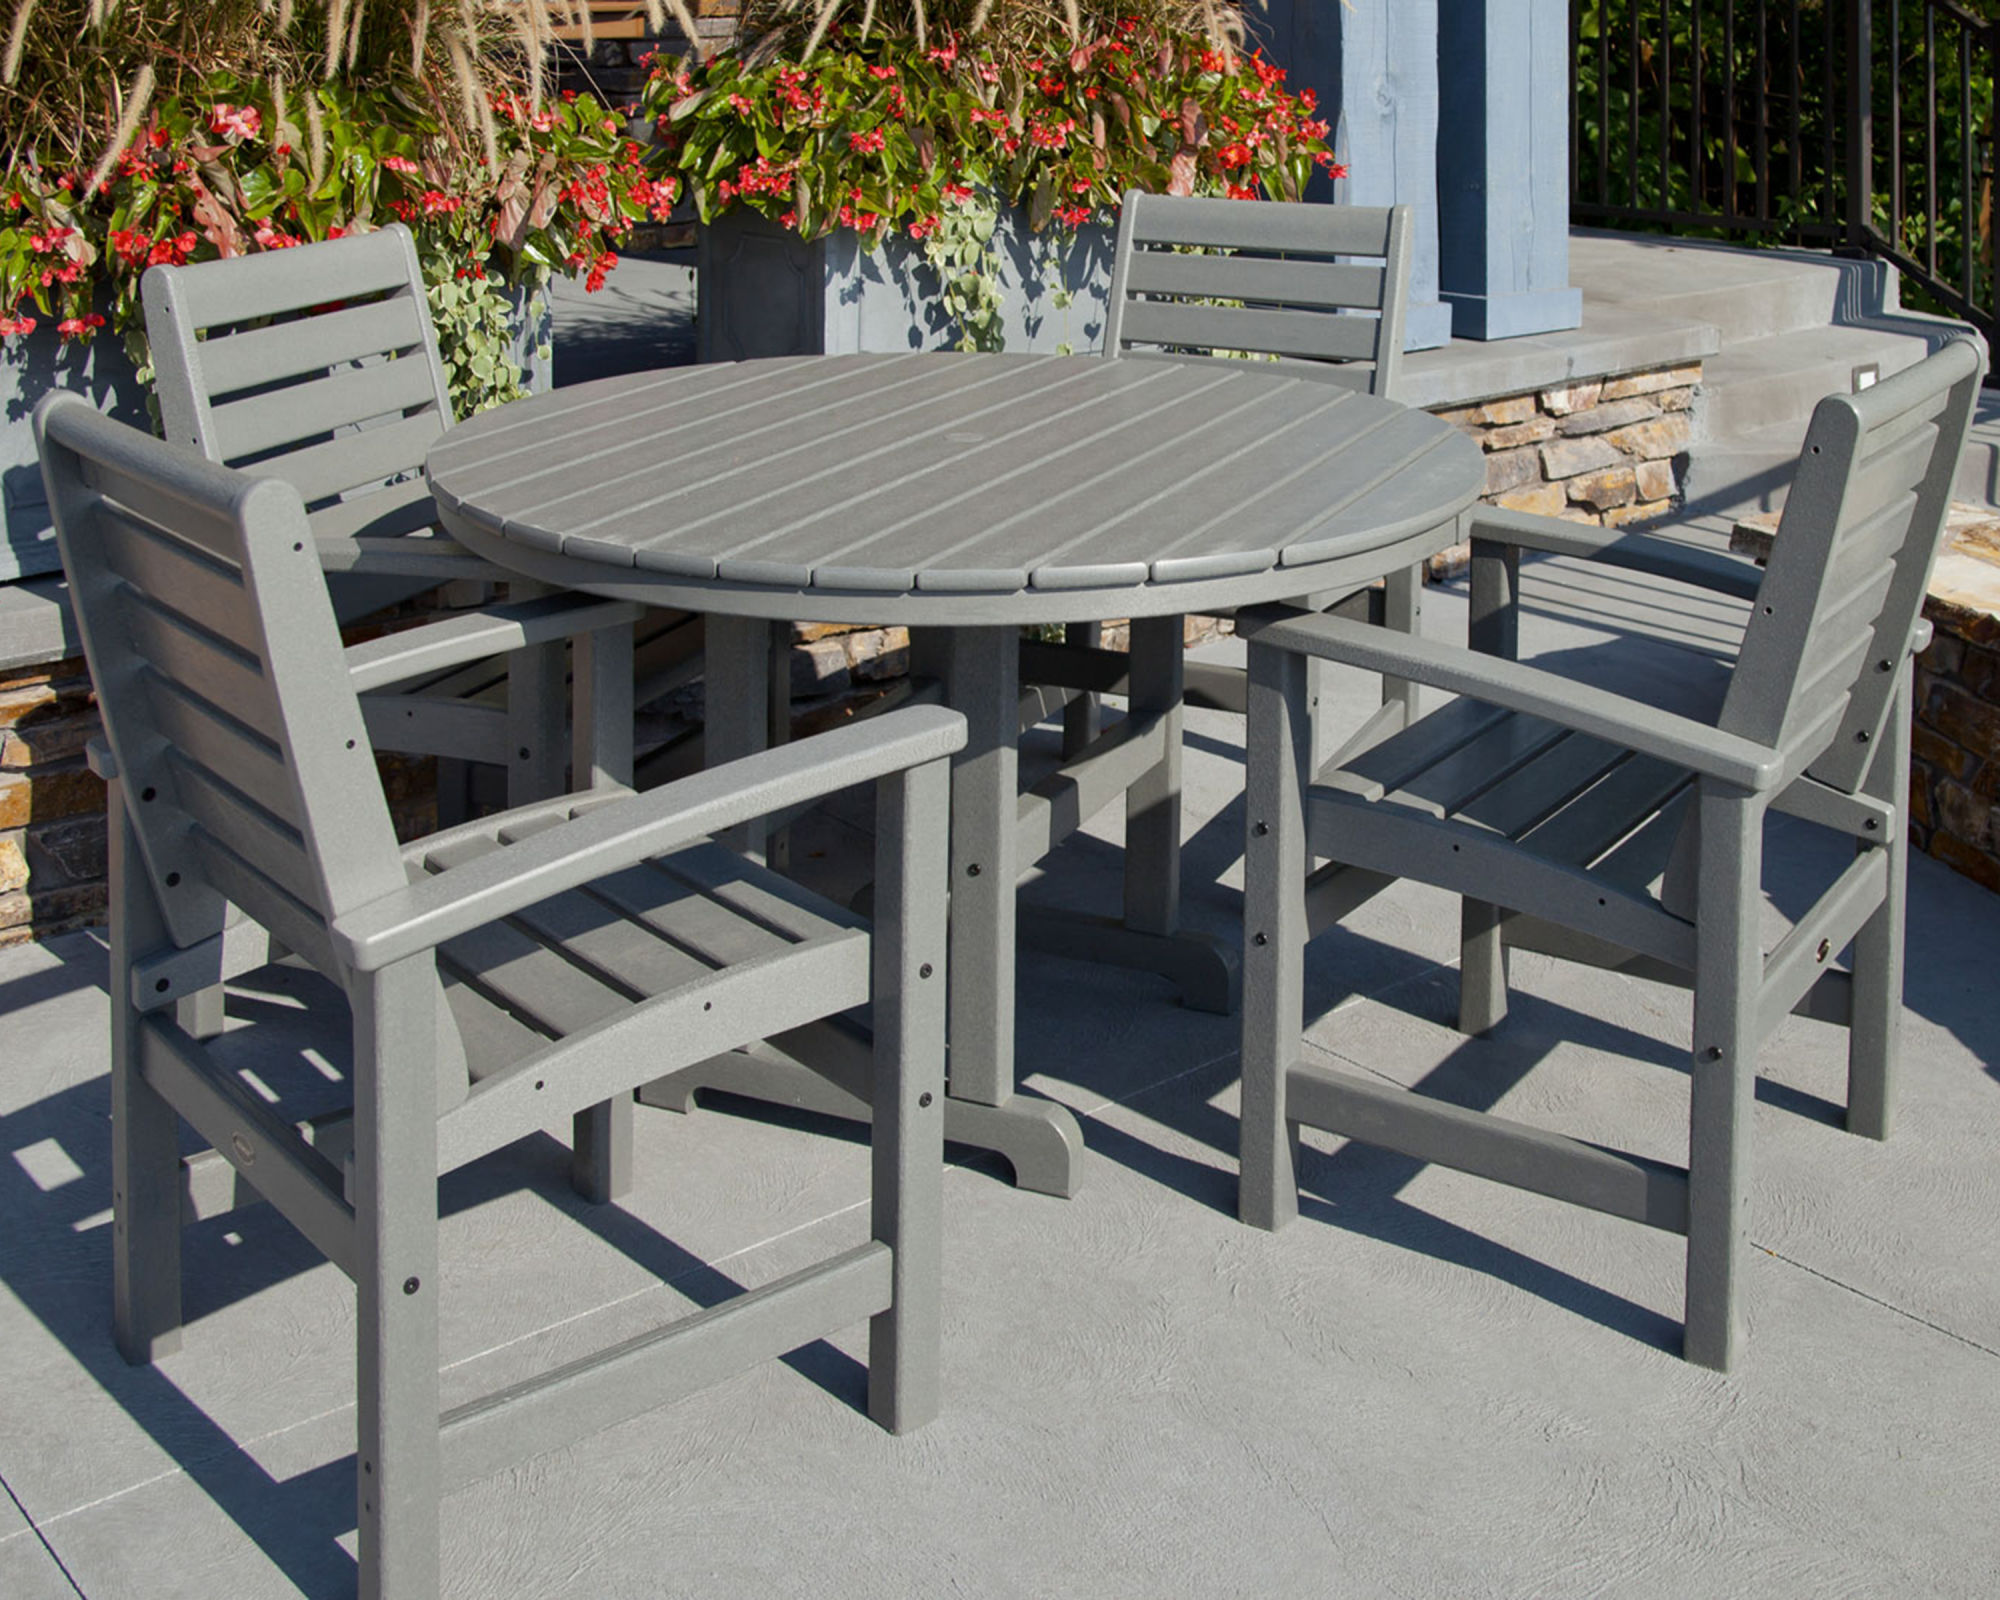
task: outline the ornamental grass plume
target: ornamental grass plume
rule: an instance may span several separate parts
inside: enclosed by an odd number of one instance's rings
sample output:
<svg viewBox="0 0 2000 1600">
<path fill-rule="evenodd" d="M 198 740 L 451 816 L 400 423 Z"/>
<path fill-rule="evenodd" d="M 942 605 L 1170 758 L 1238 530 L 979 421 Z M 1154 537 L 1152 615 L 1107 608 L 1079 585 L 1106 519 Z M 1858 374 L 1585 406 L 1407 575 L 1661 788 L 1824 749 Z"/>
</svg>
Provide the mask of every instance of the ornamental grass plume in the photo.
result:
<svg viewBox="0 0 2000 1600">
<path fill-rule="evenodd" d="M 526 91 L 538 106 L 542 88 L 541 50 L 558 24 L 590 29 L 589 0 L 203 0 L 12 0 L 0 56 L 0 163 L 10 170 L 26 159 L 46 168 L 106 172 L 154 96 L 171 97 L 219 72 L 268 81 L 280 97 L 328 80 L 395 89 L 432 112 L 462 148 L 491 148 L 490 95 Z M 697 27 L 685 0 L 644 0 L 649 19 L 657 30 L 671 14 L 692 39 Z"/>
</svg>

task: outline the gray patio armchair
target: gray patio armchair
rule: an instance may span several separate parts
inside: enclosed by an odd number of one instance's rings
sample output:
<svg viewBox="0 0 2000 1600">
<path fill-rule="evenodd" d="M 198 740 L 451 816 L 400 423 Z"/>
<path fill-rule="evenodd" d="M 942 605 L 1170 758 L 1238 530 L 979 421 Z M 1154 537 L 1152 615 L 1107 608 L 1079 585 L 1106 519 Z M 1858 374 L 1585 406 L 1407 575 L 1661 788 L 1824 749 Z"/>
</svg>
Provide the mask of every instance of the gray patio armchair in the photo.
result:
<svg viewBox="0 0 2000 1600">
<path fill-rule="evenodd" d="M 1135 360 L 1231 355 L 1269 358 L 1293 376 L 1393 399 L 1402 353 L 1412 228 L 1410 208 L 1274 204 L 1129 192 L 1122 196 L 1103 342 L 1106 357 Z M 1022 680 L 1085 693 L 1065 711 L 1067 743 L 1073 751 L 1088 741 L 1094 726 L 1096 692 L 1129 693 L 1124 655 L 1101 650 L 1101 623 L 1069 624 L 1062 644 L 1028 642 L 1023 649 Z M 1381 587 L 1301 598 L 1312 609 L 1335 608 L 1412 633 L 1418 625 L 1422 570 L 1407 566 L 1387 575 Z M 1185 666 L 1186 703 L 1244 714 L 1248 679 L 1239 668 L 1199 662 Z M 1415 712 L 1414 688 L 1385 679 L 1382 713 L 1351 738 L 1361 744 L 1405 724 Z M 1321 756 L 1330 754 L 1330 736 L 1321 735 Z M 1312 695 L 1317 704 L 1319 671 L 1314 669 Z"/>
<path fill-rule="evenodd" d="M 283 477 L 305 496 L 314 543 L 340 618 L 346 622 L 447 582 L 508 583 L 511 603 L 485 606 L 403 632 L 368 651 L 363 704 L 372 742 L 380 748 L 500 767 L 511 803 L 561 793 L 568 762 L 576 788 L 633 777 L 634 627 L 640 608 L 576 596 L 543 594 L 442 534 L 421 468 L 427 449 L 454 418 L 412 236 L 395 224 L 367 235 L 194 265 L 150 267 L 141 284 L 165 437 L 260 476 Z M 680 612 L 646 617 L 638 671 L 652 694 L 699 670 L 700 622 Z M 576 709 L 566 745 L 565 646 L 573 649 Z M 439 791 L 449 810 L 456 786 L 445 780 Z"/>
<path fill-rule="evenodd" d="M 1918 366 L 1862 393 L 1819 403 L 1765 575 L 1663 540 L 1503 513 L 1474 513 L 1473 651 L 1277 607 L 1243 615 L 1251 672 L 1240 1210 L 1244 1221 L 1274 1229 L 1297 1215 L 1299 1127 L 1321 1128 L 1687 1236 L 1684 1350 L 1690 1361 L 1725 1370 L 1735 1355 L 1755 1059 L 1762 1043 L 1793 1010 L 1848 1028 L 1848 1127 L 1876 1139 L 1888 1133 L 1901 998 L 1911 657 L 1929 631 L 1918 616 L 1983 365 L 1975 346 L 1954 342 Z M 1300 1060 L 1305 942 L 1400 877 L 1456 891 L 1466 904 L 1460 1027 L 1483 1032 L 1505 1014 L 1505 948 L 1518 946 L 1693 989 L 1688 1167 L 1676 1169 Z M 1753 599 L 1738 658 L 1714 721 L 1675 714 L 1515 660 L 1515 567 L 1523 547 L 1637 567 Z M 1306 664 L 1316 659 L 1344 662 L 1449 690 L 1455 697 L 1402 732 L 1315 779 L 1307 761 Z M 1766 813 L 1789 813 L 1852 843 L 1852 861 L 1768 950 L 1760 926 Z"/>
<path fill-rule="evenodd" d="M 869 1319 L 869 1414 L 896 1432 L 923 1424 L 937 1409 L 948 757 L 965 742 L 962 717 L 920 706 L 764 753 L 640 795 L 616 786 L 520 808 L 397 846 L 299 492 L 286 482 L 254 479 L 102 418 L 81 398 L 58 392 L 36 412 L 45 479 L 105 726 L 110 828 L 114 1315 L 118 1348 L 136 1364 L 172 1351 L 180 1339 L 184 1176 L 177 1119 L 184 1120 L 356 1284 L 359 1306 L 357 1471 L 362 1595 L 436 1596 L 440 1493 L 528 1454 L 557 1447 L 851 1323 Z M 874 1007 L 872 1238 L 817 1265 L 471 1402 L 440 1410 L 438 1177 L 571 1113 L 589 1119 L 663 1072 L 863 1004 Z M 263 963 L 267 937 L 336 984 L 352 1014 L 351 1114 L 300 1130 L 175 1018 L 176 1002 Z M 877 787 L 876 921 L 870 924 L 713 842 L 709 836 L 811 797 L 870 782 Z M 628 1168 L 630 1151 L 578 1149 L 579 1163 Z"/>
</svg>

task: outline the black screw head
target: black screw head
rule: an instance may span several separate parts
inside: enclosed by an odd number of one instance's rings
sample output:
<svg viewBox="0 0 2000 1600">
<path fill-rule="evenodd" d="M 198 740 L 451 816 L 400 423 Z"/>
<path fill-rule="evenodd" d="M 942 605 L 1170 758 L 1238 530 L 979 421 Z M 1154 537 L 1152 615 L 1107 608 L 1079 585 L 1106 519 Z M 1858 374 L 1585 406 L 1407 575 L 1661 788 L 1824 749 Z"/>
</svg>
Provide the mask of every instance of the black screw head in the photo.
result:
<svg viewBox="0 0 2000 1600">
<path fill-rule="evenodd" d="M 1267 822 L 1260 821 L 1254 824 L 1253 830 L 1256 836 L 1261 837 L 1268 835 L 1269 831 L 1269 826 Z"/>
<path fill-rule="evenodd" d="M 920 1094 L 919 1099 L 919 1104 L 920 1108 L 927 1108 L 933 1103 L 933 1096 L 931 1092 L 925 1091 Z"/>
<path fill-rule="evenodd" d="M 177 872 L 169 872 L 166 876 L 164 881 L 167 887 L 178 887 L 181 881 L 181 875 Z"/>
<path fill-rule="evenodd" d="M 919 975 L 920 979 L 929 979 L 933 974 L 933 968 L 931 963 L 925 963 L 920 966 Z"/>
<path fill-rule="evenodd" d="M 405 1279 L 402 1286 L 405 1295 L 413 1295 L 417 1293 L 420 1287 L 420 1279 L 414 1275 Z"/>
<path fill-rule="evenodd" d="M 1253 937 L 1253 943 L 1259 946 L 1265 946 L 1268 942 L 1268 936 L 1263 932 L 1258 932 Z"/>
<path fill-rule="evenodd" d="M 156 799 L 157 793 L 155 788 L 149 786 L 142 789 L 140 795 L 141 801 L 149 803 Z"/>
<path fill-rule="evenodd" d="M 965 870 L 968 877 L 976 877 L 980 875 L 982 870 L 979 864 L 975 863 L 970 863 Z"/>
</svg>

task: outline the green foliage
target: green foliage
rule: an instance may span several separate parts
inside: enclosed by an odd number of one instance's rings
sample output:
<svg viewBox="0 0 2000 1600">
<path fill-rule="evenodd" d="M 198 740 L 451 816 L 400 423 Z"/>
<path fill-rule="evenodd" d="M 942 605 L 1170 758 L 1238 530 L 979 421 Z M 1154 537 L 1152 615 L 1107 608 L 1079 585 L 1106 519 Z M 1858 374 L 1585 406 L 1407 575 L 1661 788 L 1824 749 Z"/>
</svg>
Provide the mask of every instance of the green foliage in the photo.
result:
<svg viewBox="0 0 2000 1600">
<path fill-rule="evenodd" d="M 1849 6 L 1809 0 L 1796 11 L 1743 4 L 1649 6 L 1634 0 L 1577 0 L 1575 199 L 1618 209 L 1617 225 L 1646 225 L 1645 212 L 1682 212 L 1683 218 L 1652 224 L 1674 230 L 1824 245 L 1845 238 L 1853 208 L 1850 141 L 1856 128 L 1857 73 L 1850 59 Z M 1991 220 L 1994 77 L 1992 25 L 1964 22 L 1952 6 L 1873 7 L 1866 91 L 1873 126 L 1865 219 L 1878 237 L 1917 267 L 1935 261 L 1939 279 L 1988 303 L 1993 295 Z M 1684 220 L 1687 213 L 1713 220 L 1708 226 Z"/>
<path fill-rule="evenodd" d="M 433 254 L 424 261 L 425 289 L 448 382 L 453 413 L 458 416 L 527 396 L 520 366 L 513 360 L 514 300 L 496 278 L 468 273 L 443 254 Z"/>
<path fill-rule="evenodd" d="M 130 344 L 143 336 L 138 284 L 146 267 L 278 249 L 402 221 L 416 233 L 456 397 L 472 408 L 518 394 L 519 373 L 496 358 L 490 341 L 503 283 L 540 286 L 552 270 L 579 273 L 593 289 L 616 262 L 615 247 L 636 219 L 669 211 L 678 181 L 653 179 L 620 118 L 586 95 L 537 109 L 506 93 L 492 97 L 496 158 L 457 143 L 430 109 L 400 92 L 322 83 L 297 96 L 280 96 L 271 84 L 217 71 L 190 93 L 158 97 L 95 188 L 74 168 L 51 170 L 19 150 L 0 193 L 0 334 L 26 334 L 40 318 L 54 317 L 65 338 L 87 338 L 106 322 Z"/>
<path fill-rule="evenodd" d="M 942 305 L 961 331 L 956 348 L 968 351 L 998 351 L 1004 347 L 1000 292 L 996 286 L 997 266 L 993 244 L 999 214 L 989 199 L 975 195 L 947 205 L 935 224 L 921 239 L 925 259 L 937 278 Z"/>
<path fill-rule="evenodd" d="M 1256 57 L 1217 51 L 1200 35 L 1175 33 L 1128 18 L 1070 48 L 949 37 L 921 47 L 911 34 L 834 32 L 824 48 L 802 62 L 773 52 L 770 42 L 693 67 L 673 61 L 656 68 L 641 104 L 657 125 L 668 163 L 685 181 L 704 221 L 733 205 L 748 205 L 808 238 L 852 226 L 873 242 L 894 226 L 922 238 L 973 190 L 1025 208 L 1034 231 L 1111 213 L 1125 189 L 1297 199 L 1315 166 L 1336 168 L 1311 94 L 1286 92 L 1281 71 Z"/>
</svg>

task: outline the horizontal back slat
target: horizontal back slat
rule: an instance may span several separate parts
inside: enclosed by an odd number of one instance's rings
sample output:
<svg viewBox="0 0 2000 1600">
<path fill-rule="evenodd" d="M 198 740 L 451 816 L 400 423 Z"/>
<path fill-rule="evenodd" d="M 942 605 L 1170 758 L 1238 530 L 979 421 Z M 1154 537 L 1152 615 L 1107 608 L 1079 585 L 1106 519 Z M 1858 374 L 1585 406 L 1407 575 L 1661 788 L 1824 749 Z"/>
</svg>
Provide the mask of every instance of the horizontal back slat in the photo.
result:
<svg viewBox="0 0 2000 1600">
<path fill-rule="evenodd" d="M 181 758 L 220 774 L 268 810 L 295 827 L 298 823 L 295 798 L 288 771 L 277 749 L 247 724 L 237 721 L 221 708 L 202 702 L 193 692 L 154 673 L 148 676 L 150 708 L 161 733 L 176 747 Z"/>
<path fill-rule="evenodd" d="M 146 524 L 107 502 L 100 506 L 101 548 L 106 568 L 148 594 L 172 597 L 173 610 L 242 649 L 254 651 L 258 642 L 241 576 L 191 546 Z"/>
<path fill-rule="evenodd" d="M 1383 296 L 1383 268 L 1344 262 L 1268 258 L 1242 255 L 1192 254 L 1154 250 L 1134 250 L 1125 283 L 1128 292 L 1159 296 L 1208 297 L 1304 307 L 1380 309 Z"/>
<path fill-rule="evenodd" d="M 1237 247 L 1269 251 L 1382 256 L 1387 248 L 1391 223 L 1390 208 L 1270 203 L 1256 205 L 1236 200 L 1185 199 L 1128 193 L 1123 204 L 1134 209 L 1133 236 L 1136 242 L 1209 247 Z"/>
<path fill-rule="evenodd" d="M 192 685 L 204 698 L 224 706 L 275 744 L 282 730 L 275 698 L 256 655 L 206 631 L 128 586 L 120 597 L 120 614 L 126 626 L 127 637 L 136 653 L 175 680 Z"/>
<path fill-rule="evenodd" d="M 1872 643 L 1871 634 L 1861 632 L 1813 657 L 1803 672 L 1793 697 L 1793 706 L 1788 722 L 1788 734 L 1799 737 L 1816 728 L 1829 713 L 1842 704 L 1852 692 Z"/>
<path fill-rule="evenodd" d="M 315 909 L 298 901 L 282 886 L 260 872 L 231 847 L 229 842 L 201 828 L 195 832 L 195 848 L 203 868 L 217 890 L 270 931 L 274 939 L 338 983 L 345 972 L 333 949 L 326 922 Z"/>
<path fill-rule="evenodd" d="M 214 447 L 222 460 L 232 463 L 365 422 L 400 414 L 419 407 L 434 407 L 435 396 L 430 369 L 422 360 L 400 359 L 378 362 L 211 407 Z"/>
<path fill-rule="evenodd" d="M 1841 527 L 1844 532 L 1875 517 L 1886 505 L 1901 504 L 1908 508 L 1936 445 L 1937 429 L 1933 423 L 1914 429 L 1886 449 L 1874 452 L 1870 459 L 1857 465 L 1842 508 Z"/>
<path fill-rule="evenodd" d="M 299 831 L 251 801 L 199 763 L 179 759 L 175 764 L 178 804 L 200 827 L 226 843 L 229 849 L 316 914 L 323 913 L 316 876 Z"/>
<path fill-rule="evenodd" d="M 1909 533 L 1910 521 L 1916 509 L 1917 496 L 1915 490 L 1906 490 L 1902 495 L 1877 509 L 1868 521 L 1849 525 L 1842 536 L 1839 548 L 1828 568 L 1827 583 L 1832 594 L 1844 593 L 1882 561 L 1892 559 Z"/>
<path fill-rule="evenodd" d="M 423 309 L 413 294 L 395 294 L 381 300 L 271 326 L 203 340 L 197 347 L 204 384 L 211 398 L 330 369 L 342 363 L 370 356 L 419 350 L 424 343 Z"/>
<path fill-rule="evenodd" d="M 178 546 L 192 546 L 219 568 L 234 574 L 241 570 L 235 557 L 236 537 L 232 523 L 212 508 L 173 494 L 156 482 L 142 482 L 110 463 L 87 462 L 83 478 L 92 490 L 104 497 L 103 514 L 171 540 Z M 171 523 L 171 535 L 163 530 Z"/>
<path fill-rule="evenodd" d="M 377 427 L 368 428 L 319 445 L 309 446 L 275 460 L 244 468 L 253 475 L 278 478 L 295 486 L 308 504 L 354 489 L 369 487 L 397 474 L 419 470 L 429 447 L 443 431 L 442 420 L 433 412 Z"/>
<path fill-rule="evenodd" d="M 194 330 L 233 325 L 394 290 L 406 284 L 408 277 L 402 235 L 386 231 L 341 240 L 338 253 L 308 255 L 289 251 L 272 251 L 204 263 L 197 269 L 179 268 L 176 287 Z"/>
<path fill-rule="evenodd" d="M 1203 306 L 1140 300 L 1125 307 L 1121 336 L 1125 341 L 1214 349 L 1248 350 L 1322 360 L 1352 361 L 1373 359 L 1377 350 L 1380 320 L 1300 311 Z"/>
</svg>

